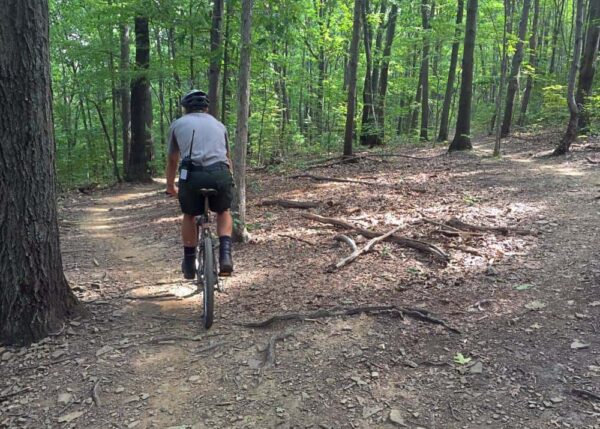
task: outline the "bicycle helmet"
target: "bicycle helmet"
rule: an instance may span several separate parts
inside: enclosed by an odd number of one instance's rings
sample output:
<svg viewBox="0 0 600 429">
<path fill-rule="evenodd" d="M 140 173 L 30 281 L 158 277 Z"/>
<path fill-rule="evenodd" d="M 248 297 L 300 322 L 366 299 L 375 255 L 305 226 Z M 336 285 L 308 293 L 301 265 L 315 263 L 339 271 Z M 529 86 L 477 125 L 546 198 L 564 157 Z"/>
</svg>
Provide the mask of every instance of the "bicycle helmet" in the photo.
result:
<svg viewBox="0 0 600 429">
<path fill-rule="evenodd" d="M 210 102 L 206 93 L 202 91 L 194 89 L 187 93 L 181 100 L 181 106 L 189 111 L 193 111 L 202 110 L 209 106 Z"/>
</svg>

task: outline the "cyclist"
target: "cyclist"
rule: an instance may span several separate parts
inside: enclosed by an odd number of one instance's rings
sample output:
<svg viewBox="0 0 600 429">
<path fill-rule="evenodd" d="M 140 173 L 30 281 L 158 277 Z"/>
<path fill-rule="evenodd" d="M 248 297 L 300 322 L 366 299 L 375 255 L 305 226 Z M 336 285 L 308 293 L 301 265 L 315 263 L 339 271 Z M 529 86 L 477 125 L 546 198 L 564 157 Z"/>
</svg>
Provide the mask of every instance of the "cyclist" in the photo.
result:
<svg viewBox="0 0 600 429">
<path fill-rule="evenodd" d="M 195 217 L 203 213 L 204 199 L 197 191 L 202 188 L 217 189 L 218 195 L 209 197 L 209 209 L 217 213 L 217 231 L 220 243 L 219 259 L 220 275 L 229 275 L 233 270 L 232 251 L 232 232 L 233 222 L 230 210 L 233 197 L 234 188 L 226 127 L 223 124 L 208 113 L 209 99 L 205 92 L 193 89 L 180 100 L 184 115 L 172 123 L 169 130 L 168 157 L 166 171 L 167 193 L 178 197 L 183 216 L 181 230 L 184 252 L 182 271 L 185 279 L 194 279 L 196 271 L 196 251 L 198 234 Z M 192 160 L 186 177 L 180 176 L 179 189 L 175 186 L 175 178 L 181 156 L 189 156 Z"/>
</svg>

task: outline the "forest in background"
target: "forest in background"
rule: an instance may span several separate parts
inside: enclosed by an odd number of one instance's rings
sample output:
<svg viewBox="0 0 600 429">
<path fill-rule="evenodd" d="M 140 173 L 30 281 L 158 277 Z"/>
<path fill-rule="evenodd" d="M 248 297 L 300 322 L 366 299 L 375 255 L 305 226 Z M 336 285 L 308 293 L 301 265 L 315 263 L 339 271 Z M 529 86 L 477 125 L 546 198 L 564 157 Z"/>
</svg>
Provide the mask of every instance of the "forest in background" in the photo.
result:
<svg viewBox="0 0 600 429">
<path fill-rule="evenodd" d="M 110 182 L 125 178 L 130 142 L 130 90 L 132 82 L 144 76 L 150 84 L 152 121 L 152 164 L 156 173 L 163 171 L 168 124 L 180 115 L 178 100 L 190 88 L 210 89 L 216 116 L 235 134 L 238 74 L 240 57 L 241 1 L 149 0 L 131 1 L 109 0 L 51 0 L 50 5 L 51 56 L 57 167 L 60 184 L 67 187 L 87 183 Z M 251 165 L 263 165 L 291 155 L 342 152 L 349 79 L 349 55 L 353 26 L 353 2 L 336 0 L 279 0 L 254 2 L 252 24 L 248 158 Z M 462 0 L 360 0 L 361 14 L 354 141 L 372 146 L 407 144 L 420 141 L 444 141 L 453 135 L 458 108 L 467 2 Z M 507 87 L 513 101 L 510 130 L 538 130 L 553 126 L 564 128 L 569 118 L 566 95 L 576 36 L 577 0 L 479 0 L 473 65 L 472 134 L 493 134 L 496 115 L 507 111 Z M 586 95 L 585 110 L 588 123 L 580 133 L 593 133 L 598 127 L 600 98 Z M 584 36 L 593 25 L 597 7 L 584 2 Z M 136 46 L 147 37 L 149 50 L 147 65 L 136 60 Z M 147 23 L 147 35 L 140 34 L 140 19 Z M 216 74 L 218 84 L 211 87 L 209 80 Z"/>
</svg>

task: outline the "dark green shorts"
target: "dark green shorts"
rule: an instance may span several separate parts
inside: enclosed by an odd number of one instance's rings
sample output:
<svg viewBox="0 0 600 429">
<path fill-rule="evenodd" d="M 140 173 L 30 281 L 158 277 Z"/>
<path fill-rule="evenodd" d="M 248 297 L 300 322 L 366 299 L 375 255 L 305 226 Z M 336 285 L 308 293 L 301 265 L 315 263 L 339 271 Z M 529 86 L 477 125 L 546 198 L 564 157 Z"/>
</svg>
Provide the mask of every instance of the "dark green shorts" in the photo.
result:
<svg viewBox="0 0 600 429">
<path fill-rule="evenodd" d="M 209 204 L 210 210 L 219 213 L 223 212 L 231 208 L 233 198 L 234 186 L 232 175 L 228 169 L 213 171 L 194 171 L 190 172 L 187 181 L 179 183 L 179 191 L 178 196 L 181 209 L 184 214 L 197 216 L 203 213 L 204 209 L 204 197 L 199 194 L 198 190 L 204 188 L 216 189 L 219 193 L 215 196 L 209 197 Z"/>
</svg>

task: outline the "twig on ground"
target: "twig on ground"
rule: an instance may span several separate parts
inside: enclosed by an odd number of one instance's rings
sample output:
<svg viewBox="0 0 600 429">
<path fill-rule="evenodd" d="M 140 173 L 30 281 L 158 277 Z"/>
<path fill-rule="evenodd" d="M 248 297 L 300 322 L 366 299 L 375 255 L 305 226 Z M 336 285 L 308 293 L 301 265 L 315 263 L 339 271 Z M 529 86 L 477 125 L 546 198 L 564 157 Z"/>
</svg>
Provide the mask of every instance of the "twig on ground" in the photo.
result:
<svg viewBox="0 0 600 429">
<path fill-rule="evenodd" d="M 598 401 L 600 401 L 600 395 L 589 391 L 581 389 L 573 388 L 571 392 L 577 396 L 581 397 L 584 399 L 590 399 Z"/>
<path fill-rule="evenodd" d="M 342 234 L 337 234 L 334 238 L 335 241 L 347 243 L 351 248 L 353 252 L 357 250 L 357 246 L 354 240 L 350 237 L 346 235 Z"/>
<path fill-rule="evenodd" d="M 482 232 L 495 232 L 499 233 L 503 235 L 508 235 L 509 233 L 513 233 L 517 235 L 537 235 L 537 231 L 524 229 L 507 227 L 495 227 L 479 226 L 466 223 L 456 218 L 452 218 L 444 224 L 463 231 L 467 230 Z"/>
<path fill-rule="evenodd" d="M 377 243 L 382 241 L 386 239 L 398 231 L 403 227 L 398 225 L 397 227 L 382 235 L 372 238 L 363 248 L 354 250 L 350 255 L 344 258 L 332 266 L 325 270 L 330 273 L 345 266 L 349 264 L 355 260 L 361 255 L 370 251 L 373 246 Z"/>
<path fill-rule="evenodd" d="M 600 159 L 599 161 L 591 159 L 590 157 L 586 157 L 586 159 L 589 163 L 594 164 L 600 164 Z"/>
<path fill-rule="evenodd" d="M 2 402 L 12 397 L 17 396 L 21 394 L 29 391 L 33 389 L 30 387 L 25 387 L 25 388 L 18 390 L 14 392 L 8 393 L 1 396 L 0 397 L 0 402 Z"/>
<path fill-rule="evenodd" d="M 308 240 L 302 238 L 287 234 L 277 234 L 281 237 L 289 238 L 290 239 L 299 241 L 310 245 L 313 246 L 316 244 Z"/>
<path fill-rule="evenodd" d="M 394 234 L 386 238 L 386 241 L 390 241 L 405 247 L 416 249 L 433 256 L 447 263 L 450 259 L 449 255 L 435 245 L 422 241 L 399 236 Z M 374 238 L 382 235 L 382 234 L 358 227 L 350 223 L 340 219 L 324 217 L 310 213 L 301 214 L 304 218 L 319 222 L 333 225 L 339 227 L 354 230 L 358 232 L 367 238 Z"/>
<path fill-rule="evenodd" d="M 152 340 L 145 341 L 140 343 L 140 345 L 151 344 L 169 344 L 170 342 L 179 341 L 197 341 L 190 337 L 180 336 L 164 336 L 166 337 L 161 337 L 150 339 Z"/>
<path fill-rule="evenodd" d="M 45 363 L 41 363 L 34 365 L 33 365 L 17 368 L 17 371 L 22 371 L 40 368 L 40 367 L 44 367 L 53 365 L 71 360 L 77 359 L 75 358 L 77 357 L 70 356 Z"/>
<path fill-rule="evenodd" d="M 100 382 L 100 378 L 94 385 L 92 389 L 92 397 L 94 404 L 98 407 L 102 406 L 101 405 L 101 403 L 98 391 L 99 386 Z"/>
<path fill-rule="evenodd" d="M 319 206 L 321 202 L 305 201 L 299 201 L 280 199 L 273 200 L 264 200 L 258 203 L 258 206 L 278 206 L 286 208 L 291 208 L 304 209 L 315 208 Z"/>
<path fill-rule="evenodd" d="M 223 341 L 218 341 L 214 343 L 202 348 L 197 350 L 196 353 L 203 353 L 214 350 L 215 349 L 225 344 L 225 342 Z"/>
<path fill-rule="evenodd" d="M 381 313 L 381 312 L 399 315 L 401 317 L 405 315 L 418 320 L 440 325 L 454 333 L 461 334 L 458 330 L 449 326 L 443 321 L 432 316 L 430 312 L 422 309 L 406 308 L 398 307 L 394 305 L 386 306 L 363 306 L 348 308 L 341 308 L 337 307 L 329 310 L 325 309 L 315 311 L 311 313 L 290 313 L 273 316 L 266 320 L 255 322 L 237 323 L 235 325 L 252 328 L 263 328 L 269 326 L 278 321 L 289 321 L 291 320 L 304 321 L 308 319 L 313 319 L 335 317 L 346 316 L 367 313 Z"/>
</svg>

